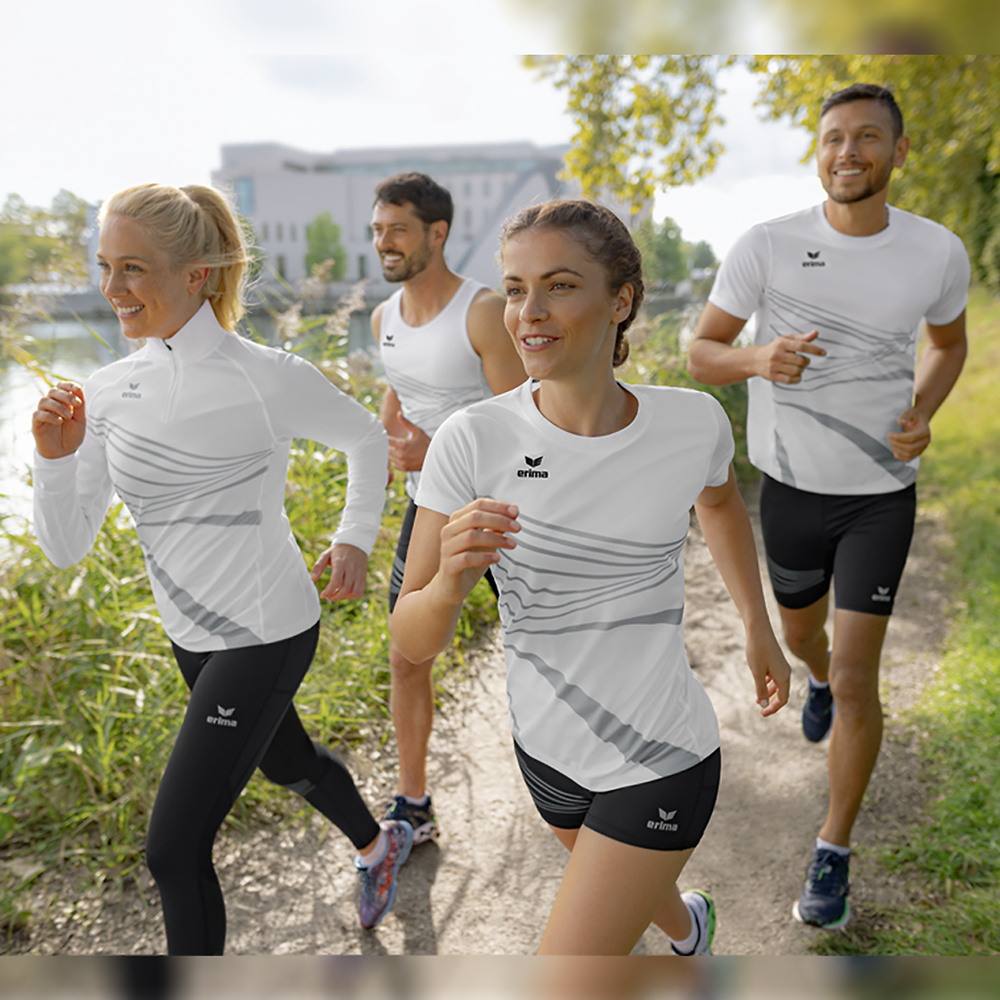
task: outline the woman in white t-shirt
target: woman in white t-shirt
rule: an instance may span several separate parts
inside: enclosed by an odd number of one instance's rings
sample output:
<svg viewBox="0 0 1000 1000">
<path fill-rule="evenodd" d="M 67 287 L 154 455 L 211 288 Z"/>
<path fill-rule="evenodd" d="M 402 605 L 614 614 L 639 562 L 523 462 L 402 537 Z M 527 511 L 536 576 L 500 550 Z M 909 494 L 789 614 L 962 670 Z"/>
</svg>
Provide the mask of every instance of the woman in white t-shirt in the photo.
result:
<svg viewBox="0 0 1000 1000">
<path fill-rule="evenodd" d="M 538 810 L 571 854 L 539 951 L 552 954 L 628 954 L 651 922 L 663 928 L 678 954 L 709 954 L 715 919 L 712 899 L 702 891 L 678 892 L 677 878 L 708 823 L 717 794 L 720 766 L 718 725 L 710 701 L 687 664 L 683 632 L 683 548 L 693 505 L 711 552 L 745 623 L 747 656 L 762 714 L 769 717 L 787 701 L 789 672 L 766 615 L 750 523 L 732 473 L 732 430 L 715 398 L 689 389 L 621 385 L 612 370 L 628 356 L 625 333 L 643 297 L 641 257 L 627 229 L 611 211 L 586 201 L 561 201 L 528 208 L 506 223 L 502 235 L 506 324 L 531 380 L 509 393 L 476 404 L 446 420 L 431 444 L 416 501 L 418 509 L 402 591 L 391 621 L 394 637 L 404 655 L 417 662 L 435 655 L 450 641 L 463 601 L 488 566 L 499 583 L 511 726 L 518 761 Z"/>
</svg>

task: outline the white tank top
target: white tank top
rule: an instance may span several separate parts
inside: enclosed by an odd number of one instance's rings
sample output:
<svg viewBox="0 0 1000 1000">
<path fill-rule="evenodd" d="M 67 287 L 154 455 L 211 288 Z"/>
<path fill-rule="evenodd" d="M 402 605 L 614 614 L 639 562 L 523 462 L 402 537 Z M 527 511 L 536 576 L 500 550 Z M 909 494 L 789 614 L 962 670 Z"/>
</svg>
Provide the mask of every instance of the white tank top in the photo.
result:
<svg viewBox="0 0 1000 1000">
<path fill-rule="evenodd" d="M 383 366 L 390 384 L 399 400 L 404 417 L 432 437 L 447 417 L 470 404 L 493 395 L 482 368 L 482 361 L 469 340 L 467 325 L 468 310 L 473 300 L 484 285 L 467 277 L 443 310 L 427 323 L 418 327 L 407 324 L 402 318 L 400 310 L 403 289 L 398 290 L 385 302 L 380 325 L 380 350 Z M 409 496 L 415 496 L 420 473 L 407 474 L 406 490 Z"/>
</svg>

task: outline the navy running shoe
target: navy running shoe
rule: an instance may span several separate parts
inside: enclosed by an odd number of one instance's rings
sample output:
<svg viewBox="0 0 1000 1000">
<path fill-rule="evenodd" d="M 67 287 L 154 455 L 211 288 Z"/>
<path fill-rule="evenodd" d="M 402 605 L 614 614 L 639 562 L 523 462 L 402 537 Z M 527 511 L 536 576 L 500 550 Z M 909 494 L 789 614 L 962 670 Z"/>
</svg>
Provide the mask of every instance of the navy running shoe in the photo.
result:
<svg viewBox="0 0 1000 1000">
<path fill-rule="evenodd" d="M 807 870 L 805 886 L 799 900 L 793 906 L 793 916 L 800 922 L 831 930 L 843 927 L 849 921 L 850 909 L 848 898 L 849 886 L 849 856 L 825 849 L 816 847 Z"/>
<path fill-rule="evenodd" d="M 709 894 L 701 890 L 694 889 L 681 893 L 681 898 L 689 910 L 697 934 L 697 938 L 694 946 L 690 952 L 679 951 L 673 941 L 670 942 L 673 953 L 680 956 L 711 955 L 711 946 L 714 936 L 716 922 L 714 902 Z"/>
<path fill-rule="evenodd" d="M 385 821 L 406 821 L 413 829 L 413 845 L 437 838 L 440 832 L 430 796 L 426 795 L 423 804 L 415 805 L 411 803 L 402 794 L 397 794 L 394 799 L 385 805 L 380 820 Z"/>
<path fill-rule="evenodd" d="M 406 860 L 412 847 L 413 835 L 411 827 L 405 822 L 386 822 L 381 824 L 389 839 L 388 851 L 382 861 L 367 867 L 360 863 L 360 859 L 355 858 L 355 865 L 361 878 L 361 891 L 359 903 L 359 919 L 363 928 L 370 929 L 378 925 L 392 906 L 396 896 L 398 870 Z"/>
<path fill-rule="evenodd" d="M 828 686 L 824 688 L 818 688 L 809 682 L 807 695 L 802 710 L 802 726 L 805 737 L 812 742 L 820 742 L 829 733 L 836 710 L 831 690 Z"/>
</svg>

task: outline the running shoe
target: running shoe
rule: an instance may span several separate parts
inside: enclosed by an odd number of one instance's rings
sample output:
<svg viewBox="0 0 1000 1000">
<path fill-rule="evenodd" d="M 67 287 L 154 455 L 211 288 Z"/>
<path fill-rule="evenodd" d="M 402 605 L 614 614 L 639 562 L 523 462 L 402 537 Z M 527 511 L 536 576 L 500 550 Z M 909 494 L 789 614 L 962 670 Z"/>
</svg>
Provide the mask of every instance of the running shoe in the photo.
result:
<svg viewBox="0 0 1000 1000">
<path fill-rule="evenodd" d="M 413 831 L 407 822 L 391 821 L 379 824 L 389 837 L 389 848 L 383 860 L 366 868 L 356 857 L 355 864 L 361 879 L 361 890 L 359 906 L 359 919 L 363 928 L 370 929 L 378 925 L 392 906 L 396 895 L 398 870 L 408 857 L 413 843 Z"/>
<path fill-rule="evenodd" d="M 830 730 L 836 710 L 831 690 L 828 686 L 824 688 L 818 688 L 809 682 L 807 695 L 802 710 L 802 726 L 805 737 L 812 742 L 819 742 L 824 739 Z"/>
<path fill-rule="evenodd" d="M 429 793 L 425 796 L 424 803 L 419 805 L 412 804 L 402 794 L 397 794 L 394 799 L 386 804 L 380 817 L 381 821 L 407 821 L 413 829 L 413 841 L 414 845 L 438 838 L 440 831 Z"/>
<path fill-rule="evenodd" d="M 680 952 L 671 940 L 671 947 L 674 954 L 684 956 L 711 955 L 711 946 L 714 936 L 716 920 L 715 913 L 715 905 L 710 895 L 704 891 L 695 889 L 686 891 L 681 894 L 681 898 L 689 910 L 697 932 L 697 938 L 694 948 L 688 952 Z"/>
<path fill-rule="evenodd" d="M 847 898 L 849 890 L 849 855 L 842 855 L 836 852 L 816 847 L 807 871 L 805 886 L 799 900 L 793 906 L 793 915 L 797 921 L 831 930 L 843 927 L 848 921 L 850 914 L 849 902 Z"/>
</svg>

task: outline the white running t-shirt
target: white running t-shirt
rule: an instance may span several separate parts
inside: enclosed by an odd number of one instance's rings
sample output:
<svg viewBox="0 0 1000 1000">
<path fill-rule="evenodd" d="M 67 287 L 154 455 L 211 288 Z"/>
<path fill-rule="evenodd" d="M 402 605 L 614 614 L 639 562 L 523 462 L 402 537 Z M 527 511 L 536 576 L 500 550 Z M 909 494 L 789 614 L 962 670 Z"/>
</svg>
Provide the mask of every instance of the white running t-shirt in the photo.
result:
<svg viewBox="0 0 1000 1000">
<path fill-rule="evenodd" d="M 756 345 L 764 345 L 781 336 L 819 330 L 815 343 L 827 350 L 826 357 L 812 356 L 799 384 L 779 384 L 758 376 L 749 379 L 748 451 L 751 463 L 775 479 L 805 491 L 830 494 L 872 494 L 900 490 L 916 480 L 919 458 L 905 463 L 894 458 L 886 434 L 902 430 L 897 418 L 912 405 L 916 347 L 921 320 L 942 326 L 956 319 L 966 307 L 970 272 L 968 257 L 960 239 L 940 224 L 889 206 L 889 226 L 873 236 L 857 237 L 840 234 L 827 222 L 822 204 L 813 208 L 754 226 L 737 241 L 720 268 L 708 301 L 734 316 L 745 319 L 757 312 Z"/>
<path fill-rule="evenodd" d="M 691 507 L 704 488 L 725 483 L 734 449 L 730 426 L 720 404 L 707 393 L 676 388 L 627 385 L 640 404 L 631 425 L 608 436 L 586 437 L 565 432 L 545 419 L 535 405 L 530 381 L 507 393 L 474 405 L 449 418 L 431 442 L 417 498 L 418 505 L 449 515 L 478 496 L 518 504 L 521 527 L 514 550 L 501 550 L 501 561 L 491 567 L 500 590 L 499 606 L 504 638 L 510 720 L 514 737 L 526 752 L 595 792 L 651 781 L 693 767 L 719 748 L 718 725 L 711 702 L 688 664 L 683 640 L 684 552 Z"/>
</svg>

